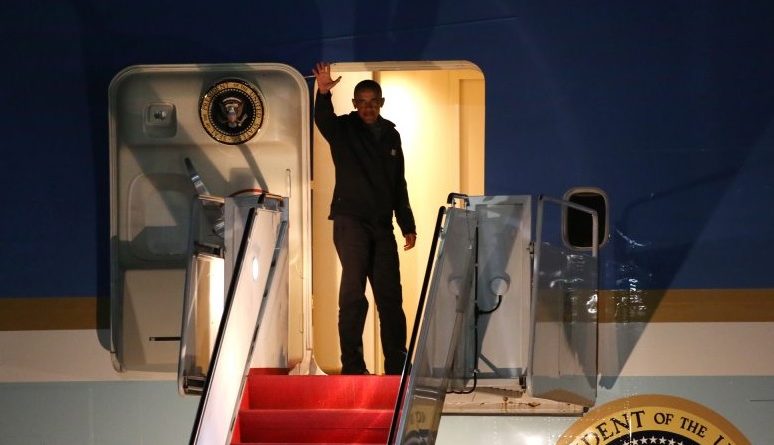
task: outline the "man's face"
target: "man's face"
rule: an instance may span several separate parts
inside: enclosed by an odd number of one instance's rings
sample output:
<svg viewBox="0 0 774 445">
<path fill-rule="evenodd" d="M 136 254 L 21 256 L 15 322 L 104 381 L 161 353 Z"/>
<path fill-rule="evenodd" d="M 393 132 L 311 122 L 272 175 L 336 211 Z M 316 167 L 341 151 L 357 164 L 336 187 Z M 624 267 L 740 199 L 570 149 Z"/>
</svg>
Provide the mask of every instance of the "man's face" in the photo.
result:
<svg viewBox="0 0 774 445">
<path fill-rule="evenodd" d="M 384 98 L 379 97 L 375 92 L 369 89 L 362 89 L 356 93 L 352 103 L 356 109 L 359 116 L 366 124 L 372 124 L 376 122 L 379 116 L 380 110 L 384 103 Z"/>
</svg>

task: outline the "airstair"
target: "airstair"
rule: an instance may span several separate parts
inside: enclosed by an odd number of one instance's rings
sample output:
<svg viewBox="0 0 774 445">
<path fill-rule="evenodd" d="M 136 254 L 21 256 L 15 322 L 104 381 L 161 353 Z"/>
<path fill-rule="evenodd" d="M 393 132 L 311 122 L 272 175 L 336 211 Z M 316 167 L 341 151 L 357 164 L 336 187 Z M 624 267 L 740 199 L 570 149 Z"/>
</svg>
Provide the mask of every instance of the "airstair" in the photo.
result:
<svg viewBox="0 0 774 445">
<path fill-rule="evenodd" d="M 287 297 L 282 281 L 287 259 L 282 199 L 260 196 L 225 203 L 226 236 L 241 239 L 216 336 L 198 333 L 197 321 L 219 318 L 211 314 L 202 317 L 201 308 L 212 308 L 211 274 L 198 274 L 212 253 L 194 250 L 205 243 L 192 237 L 193 252 L 189 269 L 181 348 L 180 387 L 184 394 L 198 394 L 201 398 L 190 444 L 337 443 L 435 443 L 447 393 L 461 391 L 478 382 L 480 351 L 478 333 L 481 317 L 498 309 L 502 295 L 493 309 L 481 310 L 475 290 L 482 258 L 482 235 L 492 223 L 511 230 L 507 214 L 512 203 L 501 198 L 450 195 L 448 205 L 439 209 L 418 311 L 409 346 L 409 358 L 402 376 L 351 376 L 289 375 L 281 360 L 287 330 L 273 328 L 271 323 L 284 316 L 282 299 Z M 596 396 L 596 355 L 588 361 L 588 350 L 596 341 L 596 320 L 589 308 L 595 294 L 596 249 L 587 254 L 567 253 L 539 236 L 535 257 L 531 335 L 539 344 L 531 349 L 532 366 L 523 381 L 533 395 L 591 406 Z M 541 197 L 538 204 L 538 226 L 542 226 L 544 204 L 584 208 L 564 201 Z M 505 292 L 508 285 L 506 275 L 489 280 L 491 290 Z M 200 197 L 202 204 L 195 219 L 206 224 L 219 218 L 201 217 L 209 204 L 208 197 Z M 208 235 L 214 227 L 196 232 Z M 196 342 L 214 340 L 204 347 Z M 549 269 L 541 269 L 541 256 Z M 505 240 L 502 232 L 495 237 Z"/>
</svg>

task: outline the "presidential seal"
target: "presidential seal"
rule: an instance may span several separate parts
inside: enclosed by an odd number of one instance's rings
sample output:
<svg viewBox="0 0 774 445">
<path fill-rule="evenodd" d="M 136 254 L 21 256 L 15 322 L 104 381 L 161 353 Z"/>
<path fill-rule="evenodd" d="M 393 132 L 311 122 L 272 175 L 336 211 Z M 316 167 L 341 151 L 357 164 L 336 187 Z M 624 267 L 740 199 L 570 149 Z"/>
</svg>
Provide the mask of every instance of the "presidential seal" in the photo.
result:
<svg viewBox="0 0 774 445">
<path fill-rule="evenodd" d="M 559 438 L 558 445 L 750 445 L 750 443 L 735 426 L 715 412 L 697 403 L 677 397 L 662 395 L 639 395 L 613 401 L 594 409 L 573 425 Z"/>
<path fill-rule="evenodd" d="M 199 110 L 201 122 L 205 130 L 211 137 L 219 142 L 232 145 L 244 143 L 254 137 L 263 125 L 264 119 L 264 104 L 262 96 L 256 87 L 241 79 L 227 79 L 218 82 L 206 91 L 201 97 Z"/>
</svg>

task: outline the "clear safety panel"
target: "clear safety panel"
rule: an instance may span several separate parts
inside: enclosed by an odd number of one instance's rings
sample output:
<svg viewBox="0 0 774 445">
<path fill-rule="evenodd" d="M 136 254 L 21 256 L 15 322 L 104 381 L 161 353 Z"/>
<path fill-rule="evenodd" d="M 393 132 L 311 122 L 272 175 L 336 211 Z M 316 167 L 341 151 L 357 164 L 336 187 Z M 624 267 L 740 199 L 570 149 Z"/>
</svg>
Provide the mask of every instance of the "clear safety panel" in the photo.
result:
<svg viewBox="0 0 774 445">
<path fill-rule="evenodd" d="M 541 196 L 538 201 L 534 261 L 531 318 L 531 337 L 530 360 L 528 368 L 527 390 L 531 396 L 592 407 L 596 399 L 597 357 L 597 218 L 595 211 L 570 202 Z M 592 220 L 593 231 L 591 248 L 579 250 L 566 246 L 563 241 L 562 214 L 570 207 L 588 213 Z"/>
<path fill-rule="evenodd" d="M 416 347 L 406 392 L 403 399 L 397 438 L 398 443 L 433 443 L 436 437 L 446 393 L 450 386 L 463 386 L 464 367 L 454 363 L 465 363 L 464 349 L 460 347 L 461 335 L 473 317 L 473 297 L 472 293 L 473 267 L 475 255 L 476 217 L 475 212 L 459 208 L 450 208 L 447 212 L 442 230 L 439 236 L 439 243 L 421 323 L 419 341 Z"/>
<path fill-rule="evenodd" d="M 272 289 L 277 277 L 275 265 L 287 263 L 286 221 L 282 217 L 282 213 L 272 210 L 251 208 L 249 212 L 225 303 L 223 315 L 215 341 L 207 376 L 204 384 L 191 439 L 191 444 L 226 444 L 230 438 L 232 422 L 235 417 L 254 347 L 260 348 L 266 345 L 256 345 L 255 341 L 266 318 L 266 308 L 271 305 L 271 300 L 279 297 Z"/>
<path fill-rule="evenodd" d="M 524 375 L 528 359 L 529 307 L 531 265 L 529 256 L 531 213 L 531 196 L 479 196 L 470 198 L 470 206 L 476 211 L 478 220 L 477 253 L 476 301 L 480 312 L 476 332 L 469 332 L 468 339 L 476 339 L 477 344 L 468 350 L 469 370 L 477 369 L 478 385 L 487 386 L 486 379 L 493 379 L 492 385 L 502 385 L 502 379 L 517 379 Z"/>
<path fill-rule="evenodd" d="M 206 195 L 198 195 L 193 206 L 190 245 L 190 257 L 187 269 L 181 330 L 180 358 L 178 368 L 178 387 L 181 395 L 201 395 L 224 308 L 225 298 L 243 237 L 245 226 L 250 210 L 254 208 L 281 212 L 286 220 L 288 200 L 277 197 L 262 195 L 231 197 L 225 199 Z M 287 262 L 273 263 L 273 287 L 270 292 L 260 336 L 256 339 L 260 346 L 254 350 L 250 367 L 287 368 L 288 330 L 288 279 Z"/>
<path fill-rule="evenodd" d="M 189 244 L 190 255 L 186 275 L 181 335 L 180 358 L 178 368 L 179 391 L 181 395 L 192 394 L 200 394 L 209 365 L 210 357 L 216 338 L 223 310 L 225 297 L 224 252 L 222 239 L 218 234 L 217 228 L 222 220 L 224 203 L 223 199 L 201 195 L 196 197 L 192 206 L 191 233 Z"/>
</svg>

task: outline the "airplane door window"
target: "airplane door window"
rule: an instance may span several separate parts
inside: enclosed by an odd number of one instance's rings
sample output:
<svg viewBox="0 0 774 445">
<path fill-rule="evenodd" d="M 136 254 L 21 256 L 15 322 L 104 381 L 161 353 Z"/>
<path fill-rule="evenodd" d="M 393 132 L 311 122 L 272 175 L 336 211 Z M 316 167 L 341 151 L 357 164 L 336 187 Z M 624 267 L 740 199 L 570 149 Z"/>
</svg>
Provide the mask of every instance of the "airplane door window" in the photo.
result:
<svg viewBox="0 0 774 445">
<path fill-rule="evenodd" d="M 564 196 L 565 200 L 590 208 L 597 212 L 599 224 L 598 231 L 599 247 L 605 246 L 608 236 L 608 198 L 603 190 L 592 187 L 577 187 L 567 191 Z M 567 246 L 574 249 L 590 249 L 592 244 L 591 234 L 592 222 L 591 216 L 587 213 L 571 208 L 566 208 L 563 219 L 563 227 L 564 241 Z"/>
</svg>

